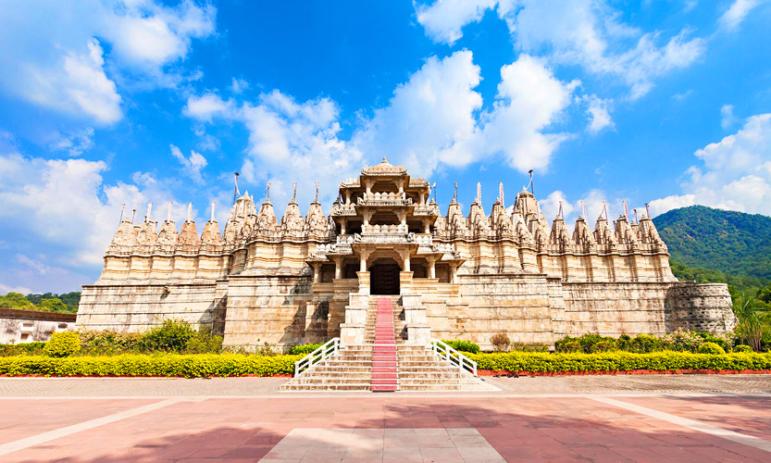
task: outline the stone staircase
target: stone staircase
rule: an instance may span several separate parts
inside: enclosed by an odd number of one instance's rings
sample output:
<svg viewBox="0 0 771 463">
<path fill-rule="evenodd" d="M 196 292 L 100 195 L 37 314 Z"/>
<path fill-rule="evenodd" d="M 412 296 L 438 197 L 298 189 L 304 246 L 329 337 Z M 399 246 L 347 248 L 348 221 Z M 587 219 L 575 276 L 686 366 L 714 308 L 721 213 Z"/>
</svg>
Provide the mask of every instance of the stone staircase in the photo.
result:
<svg viewBox="0 0 771 463">
<path fill-rule="evenodd" d="M 405 329 L 401 314 L 403 309 L 399 303 L 399 296 L 371 296 L 369 300 L 364 345 L 342 347 L 335 356 L 328 357 L 281 386 L 281 390 L 371 391 L 376 392 L 415 391 L 493 391 L 498 389 L 447 361 L 436 356 L 430 347 L 406 344 L 402 338 Z"/>
<path fill-rule="evenodd" d="M 393 301 L 385 298 L 378 298 L 376 304 L 376 316 L 374 326 L 374 341 L 372 351 L 372 368 L 371 391 L 376 392 L 393 392 L 397 390 L 397 347 L 395 338 Z"/>
</svg>

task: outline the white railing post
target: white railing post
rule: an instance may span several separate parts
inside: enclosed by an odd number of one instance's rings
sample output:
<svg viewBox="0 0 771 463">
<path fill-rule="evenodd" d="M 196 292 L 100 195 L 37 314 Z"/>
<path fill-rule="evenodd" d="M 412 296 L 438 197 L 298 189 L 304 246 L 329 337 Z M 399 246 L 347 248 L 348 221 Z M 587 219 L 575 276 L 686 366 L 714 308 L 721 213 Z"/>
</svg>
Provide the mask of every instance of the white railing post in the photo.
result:
<svg viewBox="0 0 771 463">
<path fill-rule="evenodd" d="M 295 362 L 294 376 L 298 377 L 316 365 L 330 357 L 336 356 L 340 348 L 340 338 L 332 338 L 321 346 L 301 359 Z"/>
<path fill-rule="evenodd" d="M 430 347 L 435 357 L 441 360 L 448 362 L 452 367 L 457 367 L 460 375 L 465 370 L 472 374 L 474 376 L 478 376 L 477 367 L 477 363 L 467 357 L 441 340 L 431 340 Z"/>
</svg>

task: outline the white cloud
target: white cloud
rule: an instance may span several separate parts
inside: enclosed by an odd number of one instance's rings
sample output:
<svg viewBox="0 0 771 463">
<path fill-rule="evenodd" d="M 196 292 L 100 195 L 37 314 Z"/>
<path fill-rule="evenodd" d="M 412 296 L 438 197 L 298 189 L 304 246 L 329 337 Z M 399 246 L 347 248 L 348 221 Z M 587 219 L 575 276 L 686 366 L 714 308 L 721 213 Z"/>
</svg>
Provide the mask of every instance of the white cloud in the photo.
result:
<svg viewBox="0 0 771 463">
<path fill-rule="evenodd" d="M 465 49 L 440 60 L 433 56 L 404 83 L 396 88 L 391 99 L 386 107 L 376 110 L 372 118 L 366 121 L 354 136 L 353 143 L 362 151 L 374 157 L 388 156 L 391 160 L 406 165 L 415 175 L 428 175 L 441 162 L 451 165 L 461 166 L 478 159 L 479 154 L 466 145 L 477 135 L 475 112 L 482 107 L 482 96 L 473 89 L 480 83 L 480 68 L 473 63 L 473 54 Z"/>
<path fill-rule="evenodd" d="M 128 213 L 133 209 L 144 211 L 146 203 L 163 204 L 173 200 L 173 196 L 150 175 L 137 176 L 133 183 L 104 184 L 102 175 L 108 166 L 103 162 L 79 159 L 51 160 L 25 157 L 17 153 L 0 155 L 0 201 L 4 206 L 0 211 L 0 229 L 5 234 L 23 236 L 39 242 L 41 246 L 52 246 L 58 250 L 59 260 L 63 266 L 100 265 L 103 253 L 117 226 L 122 204 L 126 204 Z M 174 202 L 178 217 L 182 216 L 184 205 Z"/>
<path fill-rule="evenodd" d="M 461 30 L 466 24 L 480 21 L 486 10 L 494 8 L 499 0 L 438 0 L 432 5 L 416 5 L 418 22 L 425 28 L 429 36 L 436 41 L 452 44 L 463 36 Z"/>
<path fill-rule="evenodd" d="M 115 82 L 135 82 L 144 85 L 170 85 L 179 80 L 169 67 L 186 57 L 192 39 L 210 35 L 214 28 L 214 8 L 210 6 L 201 7 L 188 0 L 182 1 L 177 7 L 163 6 L 152 0 L 88 0 L 78 2 L 18 2 L 13 7 L 0 9 L 0 68 L 14 71 L 0 73 L 0 91 L 59 113 L 100 125 L 113 124 L 122 118 L 122 98 Z M 45 9 L 44 20 L 39 13 Z"/>
<path fill-rule="evenodd" d="M 734 0 L 730 7 L 720 16 L 719 23 L 720 27 L 725 30 L 730 31 L 736 30 L 752 9 L 760 4 L 760 0 Z"/>
<path fill-rule="evenodd" d="M 232 92 L 236 94 L 241 94 L 250 87 L 247 80 L 233 77 L 231 83 L 230 87 Z"/>
<path fill-rule="evenodd" d="M 687 67 L 703 54 L 705 44 L 702 38 L 688 38 L 688 30 L 683 30 L 662 44 L 658 32 L 644 33 L 619 21 L 620 14 L 600 0 L 573 0 L 560 2 L 557 8 L 555 3 L 533 0 L 506 0 L 470 2 L 460 8 L 461 2 L 439 0 L 430 6 L 418 6 L 418 19 L 434 40 L 451 43 L 460 38 L 463 25 L 481 20 L 485 10 L 495 8 L 499 17 L 505 21 L 515 40 L 515 45 L 520 51 L 530 54 L 543 54 L 555 63 L 581 66 L 591 73 L 616 76 L 630 87 L 630 97 L 634 99 L 643 96 L 652 88 L 654 79 L 677 69 Z"/>
<path fill-rule="evenodd" d="M 567 199 L 564 193 L 559 190 L 554 191 L 544 198 L 539 200 L 539 205 L 544 216 L 550 221 L 555 218 L 558 214 L 560 206 L 561 204 L 563 211 L 563 217 L 567 217 L 574 211 L 574 206 Z"/>
<path fill-rule="evenodd" d="M 734 106 L 729 104 L 725 104 L 720 108 L 721 116 L 721 127 L 726 130 L 732 127 L 736 123 L 737 119 L 734 113 Z"/>
<path fill-rule="evenodd" d="M 694 154 L 702 161 L 702 165 L 689 168 L 686 181 L 682 185 L 683 193 L 679 195 L 672 195 L 650 202 L 657 215 L 673 208 L 695 204 L 699 204 L 718 208 L 771 215 L 771 113 L 765 113 L 748 118 L 742 128 L 718 142 L 709 144 Z"/>
<path fill-rule="evenodd" d="M 200 96 L 192 96 L 188 98 L 186 105 L 183 111 L 185 115 L 200 121 L 210 122 L 214 117 L 232 117 L 235 105 L 232 100 L 224 100 L 214 93 L 206 93 Z"/>
<path fill-rule="evenodd" d="M 201 170 L 207 166 L 207 159 L 202 155 L 192 149 L 189 157 L 185 157 L 184 153 L 175 145 L 170 145 L 171 154 L 181 165 L 185 173 L 197 184 L 203 184 L 204 182 L 201 172 Z"/>
<path fill-rule="evenodd" d="M 205 37 L 214 32 L 215 9 L 211 5 L 199 6 L 189 0 L 182 1 L 177 7 L 167 7 L 148 0 L 146 1 L 130 1 L 122 4 L 121 14 L 106 15 L 102 33 L 114 46 L 113 51 L 122 62 L 152 73 L 159 73 L 164 65 L 186 57 L 192 39 Z"/>
<path fill-rule="evenodd" d="M 52 148 L 59 151 L 65 151 L 71 156 L 78 156 L 92 148 L 94 143 L 93 141 L 94 129 L 90 127 L 81 130 L 77 130 L 73 133 L 66 135 L 58 132 L 54 134 L 54 139 L 51 145 Z"/>
<path fill-rule="evenodd" d="M 481 115 L 480 129 L 477 137 L 471 145 L 476 147 L 482 154 L 503 154 L 511 166 L 523 172 L 532 169 L 542 169 L 547 167 L 553 153 L 560 144 L 569 137 L 565 134 L 544 132 L 559 119 L 559 115 L 570 105 L 572 92 L 579 83 L 576 81 L 568 83 L 559 82 L 541 60 L 522 54 L 517 61 L 501 68 L 501 81 L 498 86 L 496 100 L 491 111 Z"/>
<path fill-rule="evenodd" d="M 6 284 L 0 283 L 0 294 L 4 295 L 10 292 L 15 292 L 23 294 L 28 294 L 32 293 L 32 290 L 25 286 L 8 285 Z"/>
<path fill-rule="evenodd" d="M 366 163 L 375 163 L 384 155 L 393 162 L 404 165 L 415 175 L 429 176 L 439 165 L 462 166 L 493 156 L 502 156 L 514 167 L 522 171 L 532 168 L 547 168 L 554 150 L 570 135 L 550 131 L 572 100 L 572 94 L 579 82 L 564 83 L 558 80 L 541 61 L 526 55 L 502 69 L 496 99 L 490 110 L 480 114 L 483 98 L 474 90 L 480 81 L 480 71 L 470 51 L 461 50 L 443 59 L 432 57 L 405 82 L 397 87 L 387 105 L 374 111 L 370 117 L 362 116 L 350 139 L 341 139 L 338 107 L 333 100 L 322 98 L 300 102 L 277 90 L 260 95 L 256 102 L 225 100 L 210 92 L 189 98 L 183 113 L 204 123 L 219 120 L 239 121 L 249 130 L 249 141 L 242 173 L 249 183 L 272 181 L 274 196 L 281 201 L 288 196 L 292 180 L 301 183 L 300 197 L 308 199 L 312 193 L 312 181 L 330 177 L 339 178 L 354 175 Z M 322 196 L 331 199 L 336 194 L 334 185 L 322 181 Z"/>
<path fill-rule="evenodd" d="M 81 53 L 70 51 L 66 52 L 61 59 L 46 69 L 23 65 L 20 70 L 23 77 L 13 83 L 21 96 L 35 103 L 77 116 L 83 116 L 101 124 L 110 124 L 122 119 L 121 98 L 117 92 L 115 83 L 106 76 L 103 67 L 104 63 L 101 46 L 97 40 L 92 39 L 87 42 L 87 49 Z"/>
<path fill-rule="evenodd" d="M 609 112 L 609 100 L 599 98 L 595 96 L 588 97 L 587 113 L 589 117 L 589 124 L 587 128 L 588 131 L 593 134 L 597 134 L 604 129 L 613 127 L 613 122 Z"/>
</svg>

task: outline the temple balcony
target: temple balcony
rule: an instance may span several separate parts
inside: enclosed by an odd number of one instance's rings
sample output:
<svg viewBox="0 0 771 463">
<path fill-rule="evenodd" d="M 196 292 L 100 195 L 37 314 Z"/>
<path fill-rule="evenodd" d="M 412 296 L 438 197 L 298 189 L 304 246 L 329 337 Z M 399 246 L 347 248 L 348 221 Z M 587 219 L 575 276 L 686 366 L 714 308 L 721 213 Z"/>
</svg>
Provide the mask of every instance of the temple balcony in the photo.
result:
<svg viewBox="0 0 771 463">
<path fill-rule="evenodd" d="M 365 192 L 362 197 L 357 198 L 357 205 L 362 206 L 371 206 L 404 207 L 412 206 L 413 202 L 412 198 L 407 197 L 405 193 L 389 192 Z"/>
<path fill-rule="evenodd" d="M 437 217 L 438 213 L 436 209 L 432 206 L 427 204 L 416 204 L 413 210 L 413 216 L 418 217 Z"/>
<path fill-rule="evenodd" d="M 408 226 L 406 224 L 382 225 L 364 224 L 362 227 L 362 236 L 371 235 L 406 236 L 409 232 Z"/>
<path fill-rule="evenodd" d="M 343 203 L 334 203 L 331 209 L 331 215 L 337 217 L 354 217 L 357 215 L 355 205 L 351 203 L 347 204 Z"/>
</svg>

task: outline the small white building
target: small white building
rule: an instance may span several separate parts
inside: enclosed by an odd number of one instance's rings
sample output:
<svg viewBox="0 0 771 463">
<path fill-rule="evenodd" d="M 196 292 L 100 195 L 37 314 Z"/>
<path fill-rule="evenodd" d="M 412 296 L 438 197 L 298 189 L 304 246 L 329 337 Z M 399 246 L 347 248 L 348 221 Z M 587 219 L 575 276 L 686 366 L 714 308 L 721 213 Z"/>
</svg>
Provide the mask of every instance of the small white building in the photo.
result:
<svg viewBox="0 0 771 463">
<path fill-rule="evenodd" d="M 6 308 L 0 308 L 0 344 L 12 344 L 36 341 L 47 341 L 53 332 L 72 330 L 76 328 L 76 314 L 12 309 Z"/>
</svg>

